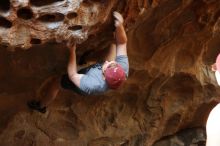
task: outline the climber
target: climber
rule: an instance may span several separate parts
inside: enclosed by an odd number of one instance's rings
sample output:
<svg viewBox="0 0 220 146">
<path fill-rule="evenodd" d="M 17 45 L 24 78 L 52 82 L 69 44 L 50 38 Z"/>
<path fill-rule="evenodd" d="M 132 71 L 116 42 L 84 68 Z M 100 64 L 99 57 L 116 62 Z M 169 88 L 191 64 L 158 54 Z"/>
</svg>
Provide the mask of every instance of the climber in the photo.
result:
<svg viewBox="0 0 220 146">
<path fill-rule="evenodd" d="M 70 56 L 67 71 L 68 74 L 64 75 L 60 78 L 61 77 L 53 77 L 42 86 L 50 86 L 47 89 L 47 94 L 43 97 L 37 100 L 32 100 L 28 102 L 28 108 L 44 113 L 46 112 L 46 108 L 56 97 L 61 87 L 62 88 L 72 90 L 77 93 L 81 95 L 90 95 L 101 94 L 105 92 L 109 89 L 117 89 L 121 85 L 128 75 L 129 67 L 127 53 L 127 38 L 126 33 L 123 26 L 123 18 L 121 14 L 115 11 L 114 13 L 113 11 L 115 30 L 115 44 L 112 44 L 110 48 L 110 52 L 109 56 L 113 56 L 113 58 L 108 60 L 103 63 L 97 63 L 81 70 L 77 72 L 76 55 L 75 51 L 76 49 L 76 44 L 74 40 L 66 45 L 69 46 Z M 115 51 L 115 56 L 114 54 Z"/>
<path fill-rule="evenodd" d="M 211 111 L 208 117 L 208 119 L 206 125 L 206 136 L 207 134 L 206 146 L 220 146 L 220 115 L 220 103 L 218 103 Z M 216 63 L 212 65 L 212 70 L 215 71 L 215 74 L 218 85 L 220 85 L 220 54 L 217 56 Z M 217 102 L 219 102 L 218 100 Z"/>
</svg>

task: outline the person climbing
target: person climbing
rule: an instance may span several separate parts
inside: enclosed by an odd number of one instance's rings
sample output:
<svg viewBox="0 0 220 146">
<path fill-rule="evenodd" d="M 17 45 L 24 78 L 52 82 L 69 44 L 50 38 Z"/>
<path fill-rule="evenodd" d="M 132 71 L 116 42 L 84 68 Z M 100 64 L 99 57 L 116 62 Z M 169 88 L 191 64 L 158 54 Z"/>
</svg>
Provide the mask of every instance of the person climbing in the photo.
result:
<svg viewBox="0 0 220 146">
<path fill-rule="evenodd" d="M 220 124 L 219 126 L 220 120 L 220 103 L 218 103 L 211 111 L 208 117 L 206 125 L 206 136 L 207 134 L 206 146 L 220 146 Z M 220 85 L 220 54 L 217 56 L 216 63 L 212 65 L 212 71 L 216 72 L 215 73 L 215 75 L 218 85 Z"/>
<path fill-rule="evenodd" d="M 114 19 L 115 33 L 114 31 L 115 37 L 115 44 L 112 44 L 110 48 L 110 52 L 109 56 L 113 56 L 113 58 L 108 60 L 103 63 L 97 63 L 88 67 L 82 69 L 77 72 L 76 55 L 75 50 L 76 52 L 76 44 L 73 40 L 71 43 L 68 43 L 70 55 L 67 69 L 67 73 L 61 77 L 52 77 L 44 84 L 42 88 L 46 86 L 50 86 L 46 90 L 48 91 L 44 96 L 40 95 L 42 99 L 28 101 L 28 106 L 30 109 L 38 111 L 42 113 L 45 113 L 48 106 L 56 97 L 60 89 L 62 88 L 71 90 L 81 95 L 91 95 L 102 94 L 111 89 L 116 89 L 125 81 L 128 76 L 129 69 L 129 65 L 127 53 L 127 38 L 125 30 L 123 24 L 123 16 L 117 11 L 113 12 Z M 115 56 L 114 54 L 115 51 Z"/>
</svg>

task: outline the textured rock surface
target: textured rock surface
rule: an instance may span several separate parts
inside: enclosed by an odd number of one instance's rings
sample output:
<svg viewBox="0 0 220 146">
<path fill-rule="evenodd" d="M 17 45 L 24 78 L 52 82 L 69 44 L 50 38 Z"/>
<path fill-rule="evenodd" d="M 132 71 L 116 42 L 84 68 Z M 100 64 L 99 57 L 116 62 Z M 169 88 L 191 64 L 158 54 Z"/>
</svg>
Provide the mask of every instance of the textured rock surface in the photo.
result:
<svg viewBox="0 0 220 146">
<path fill-rule="evenodd" d="M 179 132 L 174 135 L 176 136 L 170 136 L 157 142 L 156 142 L 154 146 L 205 146 L 206 137 L 205 134 L 205 130 L 201 128 L 198 128 L 194 129 L 187 129 Z"/>
<path fill-rule="evenodd" d="M 87 39 L 88 35 L 92 33 L 96 33 L 101 25 L 107 21 L 111 15 L 111 8 L 115 5 L 117 1 L 101 0 L 103 1 L 77 0 L 21 0 L 2 0 L 0 3 L 0 37 L 2 40 L 1 42 L 12 47 L 16 47 L 29 48 L 34 44 L 41 44 L 52 40 L 56 40 L 58 42 L 69 39 L 71 37 L 77 38 L 80 42 Z"/>
<path fill-rule="evenodd" d="M 47 0 L 36 2 L 10 0 L 10 6 L 5 6 L 8 0 L 4 0 L 4 8 L 0 3 L 0 35 L 1 39 L 0 58 L 0 106 L 0 133 L 0 145 L 22 146 L 33 145 L 60 146 L 58 145 L 73 146 L 150 146 L 195 145 L 204 145 L 205 137 L 204 128 L 208 113 L 217 102 L 215 101 L 220 95 L 214 75 L 210 68 L 211 64 L 215 62 L 215 58 L 220 50 L 220 1 L 216 0 L 153 0 L 145 1 L 139 0 L 117 1 L 104 0 L 98 1 L 94 0 L 76 1 L 59 0 L 53 1 Z M 130 62 L 130 74 L 129 78 L 120 90 L 109 92 L 103 96 L 81 97 L 69 91 L 62 90 L 57 99 L 49 108 L 49 112 L 43 115 L 38 113 L 29 111 L 26 106 L 26 100 L 33 98 L 41 83 L 50 76 L 65 73 L 68 56 L 68 51 L 62 43 L 54 43 L 59 29 L 67 28 L 71 25 L 83 25 L 82 30 L 77 30 L 79 34 L 88 39 L 78 46 L 77 53 L 80 63 L 102 59 L 110 42 L 112 29 L 111 14 L 112 10 L 120 10 L 124 16 L 128 35 L 128 50 Z M 60 20 L 58 29 L 51 29 L 47 27 L 50 20 L 47 16 L 44 21 L 43 16 L 56 12 L 61 13 L 54 18 L 65 17 Z M 33 45 L 28 51 L 16 48 L 14 52 L 7 51 L 15 47 L 28 48 Z M 30 13 L 26 13 L 26 9 L 31 10 L 34 15 L 29 19 L 21 19 L 29 17 Z M 75 13 L 70 14 L 71 20 L 67 19 L 70 11 Z M 36 40 L 30 44 L 32 38 L 41 40 Z M 94 12 L 94 18 L 89 16 Z M 72 36 L 78 38 L 78 33 Z M 18 16 L 20 10 L 22 17 Z"/>
</svg>

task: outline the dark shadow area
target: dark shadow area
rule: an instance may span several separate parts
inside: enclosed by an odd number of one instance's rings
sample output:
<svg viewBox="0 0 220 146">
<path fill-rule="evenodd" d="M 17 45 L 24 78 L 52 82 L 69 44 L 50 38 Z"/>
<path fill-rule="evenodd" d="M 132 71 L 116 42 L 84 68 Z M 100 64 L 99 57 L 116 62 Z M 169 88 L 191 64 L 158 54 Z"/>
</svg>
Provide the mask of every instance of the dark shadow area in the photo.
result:
<svg viewBox="0 0 220 146">
<path fill-rule="evenodd" d="M 10 7 L 10 0 L 0 0 L 0 11 L 7 12 L 5 11 L 9 11 Z"/>
<path fill-rule="evenodd" d="M 173 131 L 176 131 L 174 130 L 178 129 L 179 125 L 181 122 L 182 117 L 179 113 L 175 113 L 167 120 L 166 124 L 163 134 L 166 135 L 171 135 Z"/>
<path fill-rule="evenodd" d="M 0 27 L 9 28 L 13 27 L 12 26 L 12 23 L 10 21 L 3 17 L 0 17 Z"/>
<path fill-rule="evenodd" d="M 209 103 L 204 103 L 198 106 L 197 110 L 196 110 L 194 115 L 195 115 L 192 120 L 192 123 L 189 125 L 193 127 L 194 125 L 194 127 L 197 126 L 206 125 L 206 124 L 209 114 L 214 107 L 218 104 L 218 102 L 213 100 L 214 101 L 212 101 Z"/>
<path fill-rule="evenodd" d="M 88 56 L 93 53 L 94 50 L 90 50 L 86 51 L 85 53 L 83 53 L 78 62 L 79 65 L 82 65 L 87 63 L 87 61 L 86 61 Z"/>
<path fill-rule="evenodd" d="M 65 0 L 30 0 L 31 5 L 36 6 L 38 7 L 52 4 L 57 2 L 61 2 Z"/>
<path fill-rule="evenodd" d="M 0 47 L 0 81 L 1 79 L 0 88 L 0 92 L 6 92 L 14 94 L 21 92 L 32 91 L 38 87 L 45 79 L 52 75 L 59 74 L 66 71 L 66 66 L 68 59 L 68 50 L 64 48 L 64 44 L 50 43 L 34 45 L 28 50 L 23 50 L 18 48 L 13 52 L 7 51 L 6 48 Z M 36 44 L 40 42 L 34 38 L 32 42 Z"/>
<path fill-rule="evenodd" d="M 67 18 L 70 19 L 76 18 L 78 15 L 76 12 L 71 12 L 67 14 Z"/>
<path fill-rule="evenodd" d="M 22 8 L 17 11 L 17 16 L 22 19 L 27 20 L 31 19 L 33 17 L 33 13 L 31 9 L 27 8 Z"/>
<path fill-rule="evenodd" d="M 51 22 L 49 23 L 53 22 L 57 22 L 65 20 L 64 19 L 64 15 L 60 13 L 54 13 L 52 14 L 46 14 L 39 17 L 38 20 L 44 22 Z"/>
<path fill-rule="evenodd" d="M 153 144 L 153 146 L 157 146 L 174 145 L 178 145 L 183 144 L 185 146 L 195 145 L 198 146 L 205 146 L 206 141 L 205 140 L 205 131 L 204 127 L 195 127 L 193 128 L 183 129 L 179 131 L 176 133 L 172 133 L 172 135 L 170 135 L 164 136 Z"/>
<path fill-rule="evenodd" d="M 151 6 L 153 2 L 153 0 L 148 0 L 148 4 Z"/>
<path fill-rule="evenodd" d="M 32 44 L 41 44 L 41 40 L 37 38 L 32 38 L 30 42 Z"/>
<path fill-rule="evenodd" d="M 83 3 L 89 3 L 87 4 L 91 3 L 95 3 L 93 2 L 98 3 L 105 3 L 109 1 L 107 0 L 83 0 Z"/>
<path fill-rule="evenodd" d="M 207 65 L 211 65 L 216 62 L 216 59 L 220 51 L 220 45 L 219 38 L 220 40 L 220 36 L 219 34 L 214 36 L 207 42 L 207 48 L 204 54 L 203 55 L 203 63 Z"/>
<path fill-rule="evenodd" d="M 217 21 L 220 16 L 220 9 L 214 14 L 213 21 L 214 23 L 213 24 Z"/>
<path fill-rule="evenodd" d="M 74 25 L 76 26 L 71 26 L 67 29 L 74 31 L 81 30 L 82 28 L 82 26 L 80 25 Z"/>
</svg>

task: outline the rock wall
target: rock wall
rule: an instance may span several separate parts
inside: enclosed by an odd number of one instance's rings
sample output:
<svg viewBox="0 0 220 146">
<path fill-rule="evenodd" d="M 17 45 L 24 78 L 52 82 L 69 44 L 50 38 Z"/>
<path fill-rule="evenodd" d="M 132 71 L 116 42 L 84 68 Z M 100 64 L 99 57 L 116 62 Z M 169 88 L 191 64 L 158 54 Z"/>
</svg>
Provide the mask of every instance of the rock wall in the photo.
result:
<svg viewBox="0 0 220 146">
<path fill-rule="evenodd" d="M 31 145 L 60 146 L 139 146 L 204 145 L 205 141 L 205 132 L 204 127 L 209 111 L 215 105 L 220 94 L 214 75 L 209 66 L 215 62 L 216 57 L 220 49 L 220 17 L 220 1 L 216 0 L 151 0 L 147 1 L 137 0 L 103 0 L 99 1 L 93 0 L 76 1 L 72 0 L 53 0 L 36 1 L 2 0 L 0 6 L 0 36 L 1 40 L 0 57 L 0 114 L 0 145 L 21 146 Z M 70 36 L 76 38 L 80 43 L 77 47 L 77 56 L 79 64 L 83 64 L 104 58 L 107 48 L 112 40 L 112 30 L 113 32 L 111 13 L 115 10 L 120 11 L 125 18 L 125 24 L 128 37 L 128 52 L 130 64 L 129 78 L 119 90 L 109 92 L 100 96 L 83 97 L 69 91 L 62 90 L 55 101 L 48 109 L 46 115 L 30 111 L 26 106 L 27 100 L 32 99 L 42 83 L 51 76 L 65 73 L 68 59 L 68 51 L 64 44 Z M 50 24 L 60 24 L 55 28 L 50 28 Z M 72 26 L 78 30 L 67 30 Z"/>
</svg>

